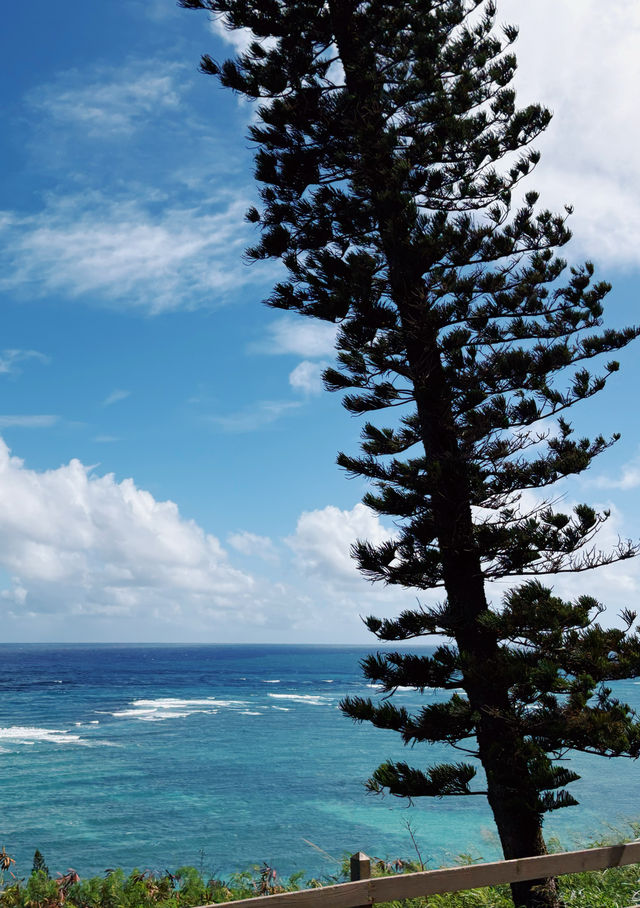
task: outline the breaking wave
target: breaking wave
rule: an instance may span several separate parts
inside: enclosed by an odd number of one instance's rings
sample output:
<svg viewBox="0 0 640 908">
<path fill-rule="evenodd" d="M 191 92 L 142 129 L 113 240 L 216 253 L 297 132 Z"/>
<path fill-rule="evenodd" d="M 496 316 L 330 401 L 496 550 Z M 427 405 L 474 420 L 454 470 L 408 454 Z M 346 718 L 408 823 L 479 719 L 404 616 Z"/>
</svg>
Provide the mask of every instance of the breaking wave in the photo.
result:
<svg viewBox="0 0 640 908">
<path fill-rule="evenodd" d="M 111 712 L 112 716 L 120 718 L 132 718 L 144 721 L 159 721 L 171 719 L 184 718 L 196 713 L 213 714 L 224 708 L 240 710 L 248 706 L 247 701 L 237 700 L 227 700 L 211 698 L 201 699 L 159 698 L 155 699 L 140 699 L 132 701 L 127 708 Z"/>
</svg>

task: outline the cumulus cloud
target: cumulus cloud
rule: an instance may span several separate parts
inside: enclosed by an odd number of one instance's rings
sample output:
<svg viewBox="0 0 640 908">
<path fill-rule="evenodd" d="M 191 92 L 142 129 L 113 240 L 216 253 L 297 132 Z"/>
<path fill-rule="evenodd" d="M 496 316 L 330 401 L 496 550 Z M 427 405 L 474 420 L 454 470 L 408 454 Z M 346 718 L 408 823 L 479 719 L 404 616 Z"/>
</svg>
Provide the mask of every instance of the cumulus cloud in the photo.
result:
<svg viewBox="0 0 640 908">
<path fill-rule="evenodd" d="M 534 177 L 527 181 L 526 188 L 539 188 L 543 205 L 562 211 L 565 202 L 576 206 L 571 225 L 576 240 L 566 251 L 576 258 L 590 257 L 612 266 L 640 267 L 640 159 L 635 151 L 640 143 L 640 119 L 637 114 L 637 86 L 640 82 L 640 56 L 637 51 L 640 30 L 640 7 L 635 0 L 618 0 L 604 5 L 600 0 L 538 0 L 534 3 L 524 3 L 520 0 L 499 0 L 499 21 L 519 24 L 521 31 L 516 47 L 519 63 L 516 83 L 520 103 L 542 102 L 552 109 L 555 118 L 545 136 L 536 143 L 543 151 L 543 160 Z M 214 18 L 210 24 L 215 34 L 243 52 L 251 35 L 225 29 L 222 19 Z"/>
<path fill-rule="evenodd" d="M 98 192 L 58 198 L 51 197 L 43 211 L 31 216 L 6 215 L 0 222 L 0 236 L 2 240 L 0 289 L 33 294 L 63 293 L 75 298 L 84 297 L 130 308 L 140 308 L 154 313 L 181 308 L 192 309 L 217 303 L 257 279 L 265 280 L 265 271 L 259 275 L 242 264 L 241 256 L 246 240 L 243 216 L 247 201 L 241 191 L 236 195 L 221 194 L 217 201 L 203 199 L 201 204 L 188 207 L 167 205 L 158 211 L 133 198 L 110 199 Z"/>
<path fill-rule="evenodd" d="M 133 627 L 138 639 L 219 639 L 252 640 L 269 639 L 366 640 L 359 614 L 392 615 L 415 604 L 414 591 L 367 583 L 358 572 L 348 550 L 358 537 L 379 544 L 394 533 L 361 503 L 348 510 L 330 506 L 301 514 L 281 553 L 270 538 L 241 530 L 227 536 L 228 549 L 193 521 L 184 518 L 172 501 L 159 501 L 129 479 L 119 482 L 110 474 L 100 476 L 76 460 L 51 471 L 30 470 L 0 441 L 0 573 L 6 578 L 0 585 L 3 619 L 7 628 L 20 627 L 23 634 L 35 620 L 59 633 L 65 621 L 91 639 L 93 627 L 117 629 L 118 639 L 130 639 Z M 640 590 L 640 560 L 633 560 L 584 575 L 564 575 L 547 580 L 561 596 L 572 597 L 587 590 L 607 604 L 611 621 L 623 606 L 633 605 Z M 599 542 L 605 549 L 623 535 L 624 519 L 615 508 Z M 229 552 L 242 556 L 244 565 L 255 566 L 259 558 L 266 576 L 234 566 Z M 508 584 L 491 584 L 497 602 Z M 429 604 L 441 594 L 420 594 L 420 601 Z"/>
<path fill-rule="evenodd" d="M 368 582 L 359 572 L 350 554 L 351 547 L 356 540 L 363 539 L 378 544 L 393 537 L 394 531 L 384 526 L 373 512 L 359 502 L 347 511 L 334 506 L 301 513 L 294 533 L 284 540 L 293 555 L 293 584 L 309 601 L 309 615 L 305 631 L 320 640 L 350 640 L 368 642 L 372 639 L 362 622 L 362 616 L 372 614 L 382 617 L 392 617 L 403 609 L 416 606 L 415 592 L 401 587 Z M 437 593 L 420 593 L 420 603 L 429 604 L 438 600 Z"/>
<path fill-rule="evenodd" d="M 289 374 L 289 383 L 294 390 L 299 391 L 307 395 L 313 395 L 321 393 L 324 388 L 322 377 L 323 372 L 329 363 L 323 362 L 312 362 L 305 360 L 298 364 L 294 370 Z"/>
<path fill-rule="evenodd" d="M 5 443 L 0 440 L 0 566 L 14 578 L 12 587 L 4 590 L 3 597 L 14 614 L 26 610 L 34 614 L 51 612 L 70 615 L 146 615 L 158 621 L 205 618 L 213 623 L 231 612 L 240 625 L 259 605 L 253 577 L 233 567 L 218 539 L 204 532 L 195 522 L 183 518 L 172 501 L 158 502 L 150 493 L 136 487 L 131 478 L 118 483 L 112 475 L 96 476 L 76 459 L 58 469 L 41 472 L 27 469 L 22 461 L 11 455 Z"/>
<path fill-rule="evenodd" d="M 359 502 L 350 510 L 342 510 L 334 506 L 328 506 L 320 510 L 303 512 L 298 520 L 295 533 L 285 541 L 295 553 L 298 564 L 304 573 L 321 576 L 327 582 L 363 583 L 362 579 L 350 554 L 350 547 L 358 539 L 365 539 L 374 544 L 382 543 L 392 537 L 393 533 L 382 525 L 376 514 Z"/>
<path fill-rule="evenodd" d="M 250 563 L 260 557 L 264 570 L 275 574 L 275 579 L 236 568 L 221 541 L 181 515 L 175 502 L 159 501 L 128 478 L 118 483 L 112 474 L 100 476 L 77 460 L 53 470 L 38 471 L 27 468 L 0 439 L 0 573 L 7 578 L 0 583 L 0 600 L 7 639 L 45 627 L 58 636 L 67 624 L 70 639 L 95 639 L 96 627 L 121 639 L 183 639 L 280 640 L 303 639 L 362 639 L 363 633 L 359 617 L 371 587 L 356 573 L 348 554 L 349 546 L 359 535 L 378 540 L 388 536 L 373 514 L 359 504 L 350 512 L 331 507 L 303 514 L 289 543 L 289 558 L 280 558 L 272 539 L 244 530 L 229 534 L 228 546 Z M 386 612 L 395 592 L 382 589 L 372 598 Z"/>
<path fill-rule="evenodd" d="M 356 504 L 350 511 L 331 506 L 301 514 L 294 533 L 284 541 L 294 553 L 294 567 L 304 579 L 298 581 L 299 588 L 309 590 L 316 603 L 321 600 L 323 609 L 339 610 L 338 625 L 350 626 L 357 634 L 356 615 L 369 613 L 395 615 L 400 609 L 416 607 L 416 592 L 399 587 L 368 583 L 363 579 L 350 555 L 350 546 L 359 538 L 378 544 L 393 537 L 395 531 L 384 526 L 376 514 L 362 504 Z M 633 608 L 640 592 L 640 557 L 581 573 L 539 577 L 542 583 L 552 587 L 557 595 L 570 599 L 586 593 L 594 596 L 607 608 L 601 621 L 606 625 L 616 624 L 618 615 L 625 606 Z M 596 538 L 596 546 L 605 553 L 614 549 L 620 538 L 627 537 L 626 520 L 620 510 L 609 500 L 594 503 L 599 510 L 609 509 L 610 517 Z M 505 592 L 520 581 L 517 577 L 488 583 L 488 594 L 495 604 L 499 603 Z M 428 607 L 444 597 L 444 590 L 418 591 L 418 601 Z M 530 492 L 523 494 L 522 507 L 526 510 L 540 503 L 540 497 Z M 559 509 L 570 513 L 575 502 L 564 501 Z"/>
<path fill-rule="evenodd" d="M 640 8 L 634 0 L 622 0 L 604 5 L 598 0 L 566 0 L 561 5 L 553 0 L 541 0 L 528 4 L 515 0 L 500 0 L 499 19 L 520 25 L 520 36 L 516 48 L 519 66 L 517 83 L 519 103 L 543 102 L 555 113 L 546 136 L 537 143 L 544 153 L 539 170 L 526 184 L 540 189 L 542 204 L 560 210 L 565 202 L 576 205 L 571 225 L 575 238 L 570 254 L 616 265 L 640 267 L 640 161 L 635 151 L 640 139 L 640 120 L 637 114 L 637 85 L 640 81 L 640 57 L 636 51 L 640 32 Z"/>
</svg>

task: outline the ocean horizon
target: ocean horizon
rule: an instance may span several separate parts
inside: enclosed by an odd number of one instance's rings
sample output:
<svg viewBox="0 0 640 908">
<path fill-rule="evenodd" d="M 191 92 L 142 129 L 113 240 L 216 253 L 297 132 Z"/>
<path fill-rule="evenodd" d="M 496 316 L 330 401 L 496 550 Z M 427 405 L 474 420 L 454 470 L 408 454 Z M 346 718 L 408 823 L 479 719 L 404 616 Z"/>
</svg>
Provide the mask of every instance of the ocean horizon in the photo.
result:
<svg viewBox="0 0 640 908">
<path fill-rule="evenodd" d="M 337 708 L 344 695 L 377 695 L 361 675 L 359 661 L 365 653 L 386 648 L 368 645 L 262 644 L 14 643 L 0 645 L 0 765 L 2 769 L 0 843 L 16 861 L 16 876 L 27 876 L 35 849 L 40 849 L 53 873 L 72 867 L 84 877 L 114 867 L 165 870 L 189 864 L 220 878 L 266 861 L 283 877 L 302 870 L 308 878 L 334 875 L 344 854 L 361 850 L 383 860 L 415 857 L 412 833 L 428 866 L 452 863 L 460 853 L 489 860 L 500 856 L 495 826 L 484 798 L 421 799 L 408 806 L 405 800 L 368 794 L 363 783 L 380 762 L 391 757 L 419 765 L 457 759 L 456 751 L 443 746 L 404 748 L 396 733 L 350 722 Z M 628 835 L 630 823 L 640 818 L 639 766 L 635 761 L 573 755 L 570 764 L 583 778 L 569 788 L 581 805 L 549 815 L 544 830 L 571 848 L 618 829 Z M 395 697 L 409 708 L 449 696 L 444 692 L 400 690 Z M 640 707 L 640 682 L 628 681 L 612 685 L 620 698 Z"/>
</svg>

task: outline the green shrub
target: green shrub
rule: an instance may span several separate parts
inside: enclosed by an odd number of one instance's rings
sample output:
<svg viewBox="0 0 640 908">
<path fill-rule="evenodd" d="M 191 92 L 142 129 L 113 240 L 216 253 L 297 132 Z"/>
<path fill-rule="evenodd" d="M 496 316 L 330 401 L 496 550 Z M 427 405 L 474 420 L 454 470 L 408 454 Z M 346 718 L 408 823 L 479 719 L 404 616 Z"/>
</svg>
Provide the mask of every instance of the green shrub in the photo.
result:
<svg viewBox="0 0 640 908">
<path fill-rule="evenodd" d="M 127 877 L 121 869 L 107 871 L 105 876 L 81 880 L 72 872 L 51 880 L 43 857 L 37 852 L 39 859 L 26 882 L 13 876 L 0 882 L 0 908 L 186 908 L 308 888 L 323 885 L 316 879 L 304 880 L 304 871 L 284 880 L 274 878 L 272 868 L 265 864 L 231 875 L 228 880 L 206 879 L 202 871 L 190 866 L 182 866 L 173 874 L 134 870 Z M 561 894 L 567 908 L 626 908 L 640 901 L 640 864 L 560 877 Z M 383 903 L 380 908 L 513 908 L 508 885 Z M 389 875 L 392 871 L 387 863 L 373 859 L 372 866 L 373 875 Z M 346 856 L 339 874 L 327 881 L 333 884 L 348 879 L 349 860 Z M 422 869 L 418 861 L 404 861 L 403 872 L 416 872 Z M 599 847 L 611 841 L 591 842 L 583 847 Z M 460 859 L 461 864 L 471 862 L 464 854 Z M 563 850 L 556 841 L 554 850 Z"/>
</svg>

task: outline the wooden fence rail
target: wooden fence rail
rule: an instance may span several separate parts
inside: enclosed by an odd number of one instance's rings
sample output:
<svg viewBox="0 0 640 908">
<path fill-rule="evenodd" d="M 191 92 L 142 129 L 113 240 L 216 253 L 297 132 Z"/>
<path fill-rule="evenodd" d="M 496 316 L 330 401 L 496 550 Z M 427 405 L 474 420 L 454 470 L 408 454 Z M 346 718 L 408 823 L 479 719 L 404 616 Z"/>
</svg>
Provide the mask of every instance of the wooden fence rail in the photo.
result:
<svg viewBox="0 0 640 908">
<path fill-rule="evenodd" d="M 359 853 L 352 858 L 352 881 L 331 886 L 246 899 L 225 903 L 230 908 L 365 908 L 376 903 L 443 893 L 589 871 L 596 871 L 640 862 L 640 841 L 632 843 L 518 859 L 382 877 L 370 877 L 370 864 L 366 855 Z M 215 905 L 200 908 L 219 908 Z"/>
</svg>

